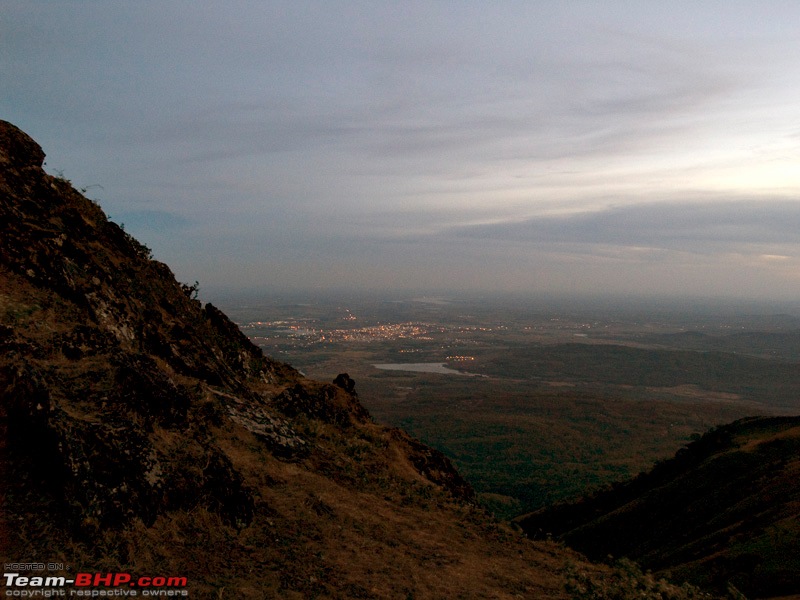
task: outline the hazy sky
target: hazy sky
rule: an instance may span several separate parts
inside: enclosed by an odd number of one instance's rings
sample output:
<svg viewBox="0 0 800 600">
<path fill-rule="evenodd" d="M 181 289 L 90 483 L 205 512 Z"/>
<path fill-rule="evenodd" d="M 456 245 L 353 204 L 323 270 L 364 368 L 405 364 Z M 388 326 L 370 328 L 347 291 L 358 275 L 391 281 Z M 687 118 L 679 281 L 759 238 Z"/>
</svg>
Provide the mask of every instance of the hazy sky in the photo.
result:
<svg viewBox="0 0 800 600">
<path fill-rule="evenodd" d="M 179 279 L 210 289 L 243 286 L 273 289 L 320 288 L 503 290 L 539 293 L 685 294 L 797 299 L 800 288 L 800 1 L 434 1 L 223 1 L 6 0 L 0 4 L 0 117 L 20 126 L 44 146 L 49 173 L 62 172 L 173 268 Z"/>
</svg>

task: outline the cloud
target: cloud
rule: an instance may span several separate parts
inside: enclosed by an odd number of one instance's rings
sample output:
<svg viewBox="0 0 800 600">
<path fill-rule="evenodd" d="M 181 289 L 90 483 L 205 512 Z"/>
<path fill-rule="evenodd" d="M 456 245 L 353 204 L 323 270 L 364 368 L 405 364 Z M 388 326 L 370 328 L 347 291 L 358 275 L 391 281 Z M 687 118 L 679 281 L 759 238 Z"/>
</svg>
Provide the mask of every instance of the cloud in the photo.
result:
<svg viewBox="0 0 800 600">
<path fill-rule="evenodd" d="M 14 83 L 0 101 L 2 112 L 44 145 L 49 165 L 82 186 L 100 185 L 103 208 L 185 275 L 184 280 L 307 282 L 314 278 L 381 286 L 443 283 L 460 288 L 555 285 L 654 285 L 653 264 L 683 272 L 693 286 L 705 285 L 707 269 L 727 269 L 731 283 L 741 265 L 780 272 L 779 284 L 798 257 L 797 163 L 797 58 L 800 54 L 798 3 L 738 3 L 522 2 L 466 3 L 453 0 L 379 3 L 358 0 L 334 3 L 293 0 L 215 3 L 208 0 L 128 3 L 10 0 L 0 24 L 0 76 Z"/>
<path fill-rule="evenodd" d="M 793 245 L 800 247 L 800 201 L 755 198 L 732 201 L 677 202 L 611 207 L 602 210 L 561 215 L 542 216 L 521 221 L 453 228 L 448 233 L 451 237 L 478 240 L 500 240 L 541 244 L 598 245 L 674 250 L 704 254 L 741 249 L 748 246 Z"/>
</svg>

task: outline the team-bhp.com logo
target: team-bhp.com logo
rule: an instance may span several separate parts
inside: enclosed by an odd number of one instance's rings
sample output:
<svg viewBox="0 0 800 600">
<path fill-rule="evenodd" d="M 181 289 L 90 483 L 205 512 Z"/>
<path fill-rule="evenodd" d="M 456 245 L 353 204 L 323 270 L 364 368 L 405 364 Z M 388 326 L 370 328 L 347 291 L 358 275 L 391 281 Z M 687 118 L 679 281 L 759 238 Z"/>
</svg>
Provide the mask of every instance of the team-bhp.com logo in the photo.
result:
<svg viewBox="0 0 800 600">
<path fill-rule="evenodd" d="M 81 572 L 69 577 L 63 576 L 44 576 L 19 573 L 4 573 L 5 596 L 23 598 L 82 597 L 188 597 L 186 577 L 145 576 L 137 577 L 125 572 L 107 573 L 85 573 Z"/>
</svg>

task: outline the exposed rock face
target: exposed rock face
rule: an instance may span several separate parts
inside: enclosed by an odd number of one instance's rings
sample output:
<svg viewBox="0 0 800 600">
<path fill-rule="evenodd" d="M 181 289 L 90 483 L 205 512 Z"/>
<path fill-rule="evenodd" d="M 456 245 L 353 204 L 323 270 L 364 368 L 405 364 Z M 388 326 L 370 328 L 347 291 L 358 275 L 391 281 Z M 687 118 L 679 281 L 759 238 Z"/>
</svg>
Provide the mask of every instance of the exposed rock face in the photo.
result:
<svg viewBox="0 0 800 600">
<path fill-rule="evenodd" d="M 467 481 L 463 479 L 447 457 L 439 451 L 429 447 L 400 430 L 394 430 L 394 438 L 407 445 L 407 451 L 411 462 L 416 470 L 423 474 L 426 478 L 448 490 L 455 496 L 467 500 L 473 500 L 475 496 L 474 491 Z"/>
<path fill-rule="evenodd" d="M 351 379 L 347 373 L 341 373 L 334 379 L 333 384 L 343 389 L 347 392 L 351 394 L 355 394 L 355 381 Z"/>
<path fill-rule="evenodd" d="M 217 390 L 212 393 L 224 403 L 229 418 L 249 431 L 267 445 L 275 455 L 287 459 L 304 457 L 308 452 L 308 445 L 306 441 L 297 435 L 283 419 L 276 415 L 270 406 L 260 397 L 250 397 L 246 399 Z M 300 389 L 304 389 L 301 384 L 296 384 Z"/>
<path fill-rule="evenodd" d="M 39 145 L 11 124 L 0 121 L 0 311 L 4 323 L 0 337 L 0 389 L 3 419 L 10 435 L 10 452 L 63 491 L 62 512 L 77 529 L 125 524 L 135 517 L 151 524 L 161 512 L 200 503 L 220 513 L 228 522 L 247 522 L 252 515 L 253 500 L 242 479 L 208 433 L 208 408 L 222 416 L 217 425 L 229 418 L 252 431 L 284 458 L 303 452 L 307 444 L 280 416 L 269 411 L 260 386 L 302 385 L 295 369 L 266 358 L 220 310 L 192 299 L 166 266 L 150 259 L 150 251 L 105 217 L 99 207 L 74 190 L 66 180 L 48 175 L 42 170 L 44 154 Z M 183 456 L 154 442 L 155 431 L 176 431 L 189 438 L 192 452 Z M 187 457 L 207 465 L 199 471 L 186 464 Z"/>
<path fill-rule="evenodd" d="M 4 121 L 0 125 L 0 163 L 4 163 L 4 168 L 11 167 L 17 169 L 23 169 L 27 167 L 42 167 L 45 158 L 45 154 L 40 145 L 15 126 Z"/>
<path fill-rule="evenodd" d="M 369 413 L 358 401 L 354 390 L 355 384 L 346 374 L 348 390 L 335 382 L 341 382 L 341 374 L 332 385 L 326 384 L 320 384 L 313 386 L 298 384 L 286 389 L 274 399 L 274 405 L 284 414 L 291 417 L 295 417 L 302 414 L 324 422 L 342 427 L 346 427 L 356 423 L 367 423 L 370 419 Z"/>
</svg>

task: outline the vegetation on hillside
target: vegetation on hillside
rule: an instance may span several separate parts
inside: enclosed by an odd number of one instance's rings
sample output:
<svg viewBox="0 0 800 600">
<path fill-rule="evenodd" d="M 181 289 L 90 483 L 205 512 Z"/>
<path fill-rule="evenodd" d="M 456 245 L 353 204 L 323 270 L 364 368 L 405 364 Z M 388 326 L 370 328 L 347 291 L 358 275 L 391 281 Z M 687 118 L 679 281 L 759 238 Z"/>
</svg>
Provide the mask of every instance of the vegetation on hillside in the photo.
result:
<svg viewBox="0 0 800 600">
<path fill-rule="evenodd" d="M 628 557 L 653 570 L 722 592 L 730 582 L 749 596 L 766 597 L 800 593 L 800 565 L 795 550 L 800 542 L 800 432 L 800 417 L 746 418 L 710 431 L 668 460 L 631 481 L 619 484 L 573 504 L 565 504 L 542 510 L 520 519 L 519 524 L 532 537 L 555 536 L 595 559 L 602 559 L 608 555 Z"/>
</svg>

